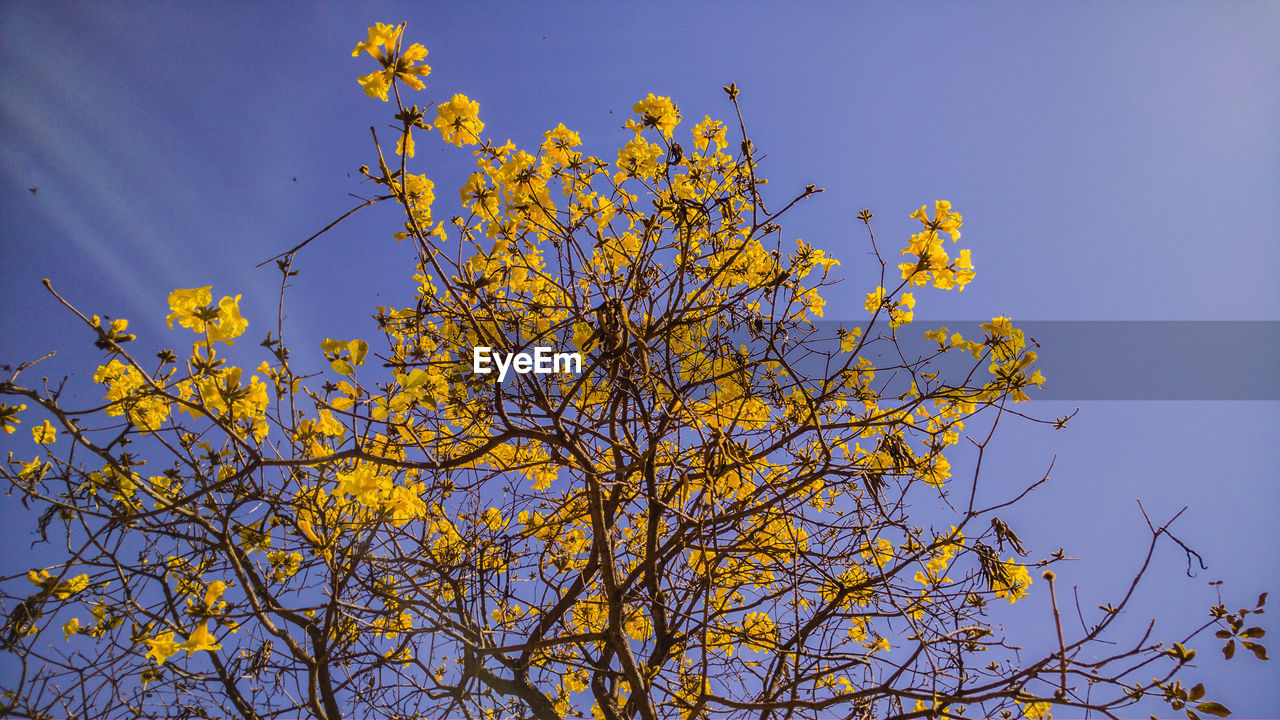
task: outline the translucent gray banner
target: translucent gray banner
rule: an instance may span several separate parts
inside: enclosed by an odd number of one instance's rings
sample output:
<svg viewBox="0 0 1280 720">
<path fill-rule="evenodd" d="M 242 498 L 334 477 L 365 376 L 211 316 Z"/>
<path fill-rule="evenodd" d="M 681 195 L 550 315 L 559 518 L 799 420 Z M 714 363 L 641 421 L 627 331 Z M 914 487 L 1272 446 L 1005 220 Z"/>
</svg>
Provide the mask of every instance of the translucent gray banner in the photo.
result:
<svg viewBox="0 0 1280 720">
<path fill-rule="evenodd" d="M 1032 399 L 1053 400 L 1280 400 L 1280 321 L 1017 321 L 1013 324 L 1039 345 L 1037 366 L 1047 379 L 1041 389 L 1029 393 Z M 918 321 L 897 330 L 899 345 L 908 360 L 935 354 L 939 344 L 923 337 L 924 332 L 944 326 L 970 340 L 983 340 L 982 321 Z M 932 362 L 945 379 L 948 372 L 963 372 L 974 363 L 971 355 L 954 351 Z M 876 342 L 863 353 L 876 364 L 901 364 L 887 342 Z M 823 322 L 818 325 L 821 335 L 833 337 L 838 327 L 852 328 L 858 323 Z M 871 333 L 878 336 L 888 331 L 878 327 Z"/>
</svg>

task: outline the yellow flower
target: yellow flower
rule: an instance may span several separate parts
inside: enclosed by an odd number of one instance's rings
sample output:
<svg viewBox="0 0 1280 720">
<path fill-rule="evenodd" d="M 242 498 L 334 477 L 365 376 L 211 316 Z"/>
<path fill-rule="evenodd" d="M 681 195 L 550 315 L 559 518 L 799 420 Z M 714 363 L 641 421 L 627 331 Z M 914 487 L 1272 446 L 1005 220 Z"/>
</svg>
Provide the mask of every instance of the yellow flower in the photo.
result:
<svg viewBox="0 0 1280 720">
<path fill-rule="evenodd" d="M 168 658 L 178 653 L 180 648 L 179 644 L 174 641 L 174 633 L 171 631 L 167 631 L 152 638 L 143 641 L 149 648 L 145 657 L 154 659 L 158 665 L 162 665 L 166 662 Z"/>
<path fill-rule="evenodd" d="M 358 78 L 358 82 L 365 91 L 368 96 L 378 98 L 384 101 L 388 101 L 388 92 L 390 88 L 390 83 L 391 77 L 385 72 L 380 71 Z"/>
<path fill-rule="evenodd" d="M 42 462 L 38 456 L 28 463 L 23 463 L 19 462 L 19 478 L 27 482 L 38 482 L 51 468 L 50 464 Z"/>
<path fill-rule="evenodd" d="M 70 637 L 81 632 L 80 622 L 78 618 L 72 618 L 71 620 L 65 623 L 62 627 L 66 640 L 69 641 Z"/>
<path fill-rule="evenodd" d="M 882 537 L 877 539 L 875 546 L 868 544 L 862 551 L 863 557 L 871 562 L 879 568 L 883 568 L 887 562 L 893 559 L 894 555 L 892 542 Z"/>
<path fill-rule="evenodd" d="M 211 609 L 218 601 L 227 587 L 226 583 L 222 581 L 214 581 L 207 587 L 204 599 L 204 606 Z"/>
<path fill-rule="evenodd" d="M 890 326 L 895 328 L 912 322 L 915 300 L 912 293 L 904 293 L 901 297 L 899 301 L 892 306 L 890 314 L 891 319 Z"/>
<path fill-rule="evenodd" d="M 867 294 L 864 303 L 864 308 L 869 312 L 874 313 L 882 306 L 884 298 L 885 291 L 883 287 L 878 287 L 875 291 Z"/>
<path fill-rule="evenodd" d="M 627 120 L 626 127 L 638 133 L 644 128 L 653 127 L 659 129 L 665 139 L 670 140 L 675 128 L 681 120 L 681 116 L 675 103 L 668 97 L 656 97 L 650 92 L 647 97 L 636 103 L 633 107 L 633 111 L 641 116 L 641 121 Z"/>
<path fill-rule="evenodd" d="M 949 233 L 954 241 L 960 237 L 961 215 L 952 211 L 948 201 L 936 201 L 933 219 L 929 218 L 927 208 L 923 207 L 912 213 L 911 217 L 920 220 L 924 227 L 922 231 L 911 236 L 908 247 L 901 251 L 903 255 L 916 255 L 916 262 L 906 262 L 899 265 L 902 279 L 907 280 L 914 286 L 925 286 L 932 274 L 934 287 L 945 290 L 954 288 L 961 291 L 975 276 L 969 250 L 962 250 L 959 258 L 952 261 L 944 250 L 940 233 Z"/>
<path fill-rule="evenodd" d="M 642 641 L 646 640 L 652 636 L 653 632 L 652 622 L 643 612 L 637 611 L 633 611 L 624 619 L 623 626 L 624 631 L 632 640 Z"/>
<path fill-rule="evenodd" d="M 1050 712 L 1051 704 L 1047 702 L 1033 702 L 1025 704 L 1022 708 L 1022 712 L 1024 717 L 1030 720 L 1051 720 L 1052 716 Z"/>
<path fill-rule="evenodd" d="M 424 175 L 416 174 L 406 174 L 403 183 L 393 180 L 393 186 L 401 190 L 407 202 L 407 207 L 412 213 L 413 220 L 426 230 L 432 223 L 431 206 L 434 201 L 434 183 Z M 393 237 L 400 239 L 410 236 L 407 234 L 398 234 Z"/>
<path fill-rule="evenodd" d="M 546 161 L 555 163 L 566 164 L 570 162 L 570 149 L 582 144 L 578 133 L 568 129 L 561 123 L 555 129 L 544 133 L 545 139 L 541 146 Z"/>
<path fill-rule="evenodd" d="M 389 25 L 381 23 L 377 23 L 367 29 L 368 40 L 359 42 L 352 53 L 352 57 L 358 57 L 361 52 L 367 52 L 376 59 L 380 59 L 384 57 L 382 46 L 393 51 L 403 29 L 403 25 Z"/>
<path fill-rule="evenodd" d="M 376 474 L 369 464 L 360 464 L 350 473 L 339 471 L 336 476 L 339 483 L 337 490 L 339 496 L 350 495 L 366 506 L 375 506 L 380 504 L 379 497 L 389 493 L 393 485 L 393 481 L 389 476 Z"/>
<path fill-rule="evenodd" d="M 212 300 L 211 285 L 199 288 L 189 289 L 176 289 L 169 294 L 168 301 L 171 312 L 166 318 L 169 327 L 172 328 L 176 319 L 182 327 L 186 327 L 198 333 L 205 331 L 205 324 L 204 320 L 196 316 L 196 312 L 210 304 Z"/>
<path fill-rule="evenodd" d="M 211 340 L 225 342 L 229 345 L 234 345 L 233 339 L 243 334 L 248 325 L 248 321 L 241 317 L 238 304 L 242 295 L 236 295 L 235 297 L 225 296 L 220 300 L 218 312 L 218 325 L 209 327 L 209 335 Z"/>
<path fill-rule="evenodd" d="M 127 415 L 131 421 L 148 431 L 156 431 L 168 417 L 170 410 L 169 404 L 163 398 L 145 393 L 147 378 L 132 366 L 122 363 L 113 357 L 108 364 L 97 368 L 93 377 L 94 382 L 108 384 L 108 392 L 103 398 L 112 402 L 105 413 L 110 416 Z"/>
<path fill-rule="evenodd" d="M 748 649 L 759 652 L 763 652 L 775 648 L 778 640 L 778 630 L 775 622 L 765 612 L 753 612 L 746 615 L 743 621 L 743 629 L 746 636 L 745 644 Z"/>
<path fill-rule="evenodd" d="M 303 519 L 298 521 L 298 528 L 309 540 L 317 545 L 323 545 L 322 539 L 315 532 L 312 523 L 308 520 Z"/>
<path fill-rule="evenodd" d="M 1011 337 L 1014 331 L 1010 318 L 1004 316 L 1000 316 L 992 319 L 991 323 L 982 324 L 982 328 L 990 334 L 993 338 L 997 339 Z"/>
<path fill-rule="evenodd" d="M 937 455 L 935 461 L 931 464 L 925 467 L 920 476 L 923 479 L 929 484 L 935 487 L 942 487 L 946 479 L 951 478 L 950 465 L 948 459 L 941 455 Z"/>
<path fill-rule="evenodd" d="M 48 420 L 45 420 L 41 426 L 33 427 L 32 431 L 34 442 L 41 444 L 53 444 L 56 440 L 57 435 L 56 430 Z"/>
<path fill-rule="evenodd" d="M 841 339 L 841 350 L 844 352 L 851 352 L 857 347 L 861 339 L 862 331 L 862 327 L 855 327 L 851 330 L 845 332 Z"/>
<path fill-rule="evenodd" d="M 267 559 L 273 568 L 272 578 L 281 583 L 299 571 L 303 557 L 299 552 L 286 552 L 282 550 L 268 552 Z"/>
<path fill-rule="evenodd" d="M 472 173 L 466 183 L 459 191 L 461 203 L 473 212 L 485 219 L 491 219 L 497 216 L 500 199 L 495 189 L 488 186 L 483 173 Z"/>
<path fill-rule="evenodd" d="M 920 220 L 928 229 L 949 233 L 954 241 L 960 239 L 960 228 L 964 219 L 959 213 L 953 212 L 949 201 L 940 200 L 935 202 L 935 212 L 932 220 L 928 217 L 927 206 L 923 206 L 918 210 L 912 213 L 909 217 Z"/>
<path fill-rule="evenodd" d="M 821 297 L 816 288 L 807 291 L 800 299 L 807 309 L 814 315 L 818 317 L 823 317 L 824 312 L 825 300 Z"/>
<path fill-rule="evenodd" d="M 495 533 L 503 531 L 508 523 L 504 522 L 500 511 L 494 507 L 490 507 L 481 519 L 483 523 L 490 531 Z"/>
<path fill-rule="evenodd" d="M 50 592 L 59 599 L 66 599 L 82 591 L 88 587 L 90 580 L 87 574 L 82 573 L 69 580 L 58 582 L 54 576 L 46 569 L 28 571 L 27 576 L 28 580 L 39 587 L 44 591 Z"/>
<path fill-rule="evenodd" d="M 220 643 L 216 642 L 216 638 L 209 633 L 206 620 L 204 624 L 197 626 L 187 640 L 179 645 L 179 647 L 186 649 L 188 657 L 197 652 L 203 650 L 213 651 L 221 648 Z"/>
<path fill-rule="evenodd" d="M 1011 562 L 1004 562 L 1003 565 L 1010 581 L 1006 584 L 998 581 L 993 584 L 992 588 L 995 592 L 996 597 L 1008 599 L 1011 605 L 1019 599 L 1028 595 L 1028 587 L 1033 582 L 1025 566 Z"/>
<path fill-rule="evenodd" d="M 450 101 L 439 106 L 435 126 L 441 133 L 443 140 L 460 147 L 464 144 L 475 144 L 479 142 L 480 134 L 485 124 L 478 119 L 478 102 L 470 100 L 464 94 L 455 94 Z"/>
<path fill-rule="evenodd" d="M 395 26 L 378 23 L 368 29 L 368 39 L 357 44 L 351 56 L 357 58 L 363 51 L 378 60 L 383 69 L 359 78 L 358 81 L 368 96 L 388 101 L 387 94 L 393 80 L 399 80 L 417 90 L 425 89 L 425 85 L 421 79 L 430 73 L 431 68 L 426 65 L 414 65 L 427 57 L 428 50 L 420 44 L 413 44 L 407 49 L 399 52 L 399 42 L 403 24 Z"/>
<path fill-rule="evenodd" d="M 935 270 L 935 286 L 941 289 L 948 289 L 954 287 L 961 292 L 967 284 L 973 280 L 976 275 L 973 266 L 969 249 L 962 249 L 959 258 L 952 263 L 949 273 L 938 277 L 939 273 Z"/>
<path fill-rule="evenodd" d="M 318 432 L 331 437 L 342 437 L 345 433 L 345 428 L 339 421 L 335 419 L 332 413 L 326 409 L 322 409 L 319 413 L 319 418 L 315 423 L 315 427 Z"/>
<path fill-rule="evenodd" d="M 240 314 L 238 303 L 242 296 L 223 296 L 216 309 L 208 307 L 212 302 L 211 285 L 199 288 L 187 289 L 176 289 L 169 294 L 168 302 L 171 312 L 166 318 L 169 327 L 172 328 L 175 320 L 182 326 L 190 329 L 197 333 L 207 333 L 210 341 L 221 341 L 233 346 L 235 338 L 243 334 L 249 323 Z"/>
<path fill-rule="evenodd" d="M 655 177 L 661 169 L 657 161 L 663 154 L 662 146 L 647 142 L 644 138 L 638 137 L 618 150 L 618 159 L 616 166 L 621 172 L 615 174 L 615 182 L 619 183 L 627 177 Z"/>
<path fill-rule="evenodd" d="M 16 425 L 20 422 L 17 418 L 17 414 L 26 408 L 25 404 L 16 405 L 0 404 L 0 425 L 5 433 L 11 434 L 16 430 Z"/>
<path fill-rule="evenodd" d="M 714 144 L 714 151 L 718 152 L 727 146 L 726 139 L 726 128 L 724 122 L 712 120 L 708 114 L 703 121 L 693 127 L 695 147 L 700 151 L 705 152 L 709 144 Z"/>
<path fill-rule="evenodd" d="M 66 599 L 84 590 L 89 584 L 89 578 L 87 574 L 81 573 L 70 580 L 58 584 L 54 590 L 54 595 L 60 599 Z"/>
<path fill-rule="evenodd" d="M 856 642 L 865 642 L 867 638 L 867 619 L 864 617 L 856 617 L 851 619 L 851 625 L 847 632 L 848 638 Z"/>
<path fill-rule="evenodd" d="M 402 133 L 397 142 L 397 146 L 396 150 L 397 154 L 405 155 L 410 158 L 414 158 L 416 145 L 411 133 L 412 128 L 408 128 Z"/>
<path fill-rule="evenodd" d="M 581 692 L 589 688 L 587 671 L 579 669 L 565 674 L 564 673 L 562 683 L 566 691 L 573 693 Z"/>
</svg>

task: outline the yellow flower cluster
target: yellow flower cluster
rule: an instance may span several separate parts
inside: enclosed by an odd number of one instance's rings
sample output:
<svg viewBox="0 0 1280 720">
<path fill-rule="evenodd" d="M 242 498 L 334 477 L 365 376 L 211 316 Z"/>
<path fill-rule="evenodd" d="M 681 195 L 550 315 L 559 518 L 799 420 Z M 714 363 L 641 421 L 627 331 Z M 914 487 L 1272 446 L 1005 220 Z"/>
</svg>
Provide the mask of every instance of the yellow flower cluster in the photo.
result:
<svg viewBox="0 0 1280 720">
<path fill-rule="evenodd" d="M 626 120 L 625 127 L 638 133 L 647 128 L 655 128 L 659 130 L 665 139 L 670 140 L 675 129 L 681 120 L 681 116 L 675 103 L 668 97 L 657 97 L 650 92 L 646 98 L 639 101 L 633 106 L 633 111 L 641 116 L 639 121 L 632 119 Z"/>
<path fill-rule="evenodd" d="M 709 146 L 714 146 L 714 152 L 719 152 L 727 147 L 726 136 L 726 127 L 723 121 L 714 120 L 709 116 L 704 116 L 704 120 L 694 125 L 694 141 L 696 149 L 701 152 L 705 152 Z"/>
<path fill-rule="evenodd" d="M 997 579 L 991 584 L 997 598 L 1008 599 L 1011 605 L 1019 599 L 1028 595 L 1028 590 L 1032 580 L 1026 566 L 1012 561 L 1001 561 L 1008 578 L 1007 583 Z"/>
<path fill-rule="evenodd" d="M 57 436 L 57 432 L 49 420 L 44 420 L 41 426 L 37 426 L 32 428 L 33 439 L 36 444 L 52 444 L 56 442 Z"/>
<path fill-rule="evenodd" d="M 247 385 L 240 382 L 243 371 L 240 367 L 229 367 L 210 372 L 178 385 L 179 396 L 184 400 L 197 402 L 198 407 L 183 405 L 180 409 L 195 417 L 203 416 L 204 412 L 200 408 L 213 411 L 215 416 L 238 425 L 258 440 L 264 439 L 270 430 L 266 415 L 270 400 L 266 385 L 256 375 L 252 375 Z"/>
<path fill-rule="evenodd" d="M 1050 702 L 1028 702 L 1022 708 L 1022 716 L 1028 720 L 1051 720 L 1052 716 L 1051 712 L 1052 706 Z"/>
<path fill-rule="evenodd" d="M 211 285 L 199 288 L 187 289 L 176 289 L 169 294 L 168 302 L 171 312 L 166 318 L 169 327 L 172 328 L 175 320 L 183 327 L 187 327 L 197 333 L 205 333 L 209 342 L 221 341 L 234 346 L 234 339 L 244 333 L 249 323 L 242 317 L 238 306 L 241 296 L 224 296 L 216 307 L 209 307 L 212 301 Z"/>
<path fill-rule="evenodd" d="M 175 641 L 175 633 L 171 631 L 166 631 L 142 641 L 149 649 L 146 654 L 147 658 L 154 659 L 157 665 L 163 665 L 168 659 L 182 650 L 186 650 L 188 657 L 199 651 L 212 651 L 222 648 L 208 628 L 207 620 L 193 629 L 187 640 L 180 643 Z"/>
<path fill-rule="evenodd" d="M 114 358 L 105 365 L 98 367 L 93 377 L 94 382 L 108 385 L 108 390 L 104 398 L 112 402 L 105 411 L 110 416 L 126 415 L 131 422 L 147 432 L 156 432 L 169 417 L 170 407 L 169 401 L 155 392 L 148 392 L 151 387 L 146 377 L 134 367 Z"/>
<path fill-rule="evenodd" d="M 462 94 L 455 94 L 450 101 L 441 104 L 438 108 L 435 126 L 440 132 L 444 141 L 459 147 L 465 144 L 470 145 L 478 143 L 485 124 L 478 117 L 479 103 L 471 100 Z"/>
<path fill-rule="evenodd" d="M 991 349 L 991 363 L 987 369 L 997 378 L 992 387 L 993 391 L 1008 390 L 1012 399 L 1016 402 L 1023 402 L 1028 400 L 1025 390 L 1028 386 L 1041 386 L 1045 380 L 1040 370 L 1036 368 L 1029 377 L 1025 372 L 1037 358 L 1037 352 L 1028 349 L 1023 330 L 1014 328 L 1009 317 L 1000 316 L 981 326 L 987 333 L 987 344 Z"/>
<path fill-rule="evenodd" d="M 280 550 L 267 552 L 267 560 L 272 569 L 272 578 L 277 582 L 283 582 L 297 573 L 301 567 L 303 557 L 301 553 Z"/>
<path fill-rule="evenodd" d="M 352 53 L 352 57 L 357 57 L 364 51 L 378 61 L 382 69 L 359 78 L 359 82 L 368 96 L 387 101 L 389 90 L 393 81 L 398 80 L 417 90 L 423 90 L 425 86 L 421 79 L 430 73 L 431 68 L 424 64 L 418 65 L 428 54 L 427 49 L 419 43 L 402 50 L 400 46 L 400 37 L 405 25 L 389 25 L 378 23 L 368 29 L 368 39 L 358 43 Z"/>
<path fill-rule="evenodd" d="M 391 180 L 392 187 L 398 191 L 404 202 L 411 219 L 405 222 L 405 231 L 394 236 L 398 240 L 413 236 L 418 231 L 431 232 L 433 220 L 431 212 L 434 201 L 434 183 L 423 174 L 406 174 L 403 180 Z"/>
<path fill-rule="evenodd" d="M 929 559 L 925 562 L 923 571 L 917 571 L 914 578 L 916 582 L 929 586 L 937 585 L 946 582 L 951 582 L 951 578 L 942 576 L 959 550 L 963 549 L 965 539 L 963 533 L 953 526 L 951 532 L 947 535 L 936 538 L 934 548 L 929 554 Z"/>
<path fill-rule="evenodd" d="M 399 526 L 416 519 L 428 518 L 428 508 L 421 498 L 423 487 L 419 484 L 397 485 L 391 476 L 379 472 L 380 468 L 370 463 L 361 462 L 349 471 L 339 471 L 336 476 L 338 483 L 334 496 L 341 504 L 349 498 L 368 509 L 384 511 L 394 525 Z"/>
<path fill-rule="evenodd" d="M 578 133 L 567 128 L 561 123 L 554 129 L 544 133 L 544 141 L 541 146 L 544 159 L 548 162 L 562 165 L 566 165 L 570 163 L 574 154 L 572 149 L 581 145 L 581 140 Z"/>
<path fill-rule="evenodd" d="M 27 571 L 27 578 L 44 592 L 48 593 L 59 599 L 66 599 L 80 593 L 88 587 L 90 581 L 87 574 L 79 574 L 68 580 L 60 581 L 45 569 Z"/>
<path fill-rule="evenodd" d="M 891 329 L 913 322 L 913 310 L 916 303 L 913 293 L 904 293 L 896 300 L 886 300 L 886 292 L 883 287 L 877 286 L 876 290 L 865 295 L 864 308 L 873 314 L 883 307 L 888 309 Z"/>
<path fill-rule="evenodd" d="M 664 155 L 663 147 L 648 141 L 642 137 L 638 136 L 618 150 L 618 159 L 616 164 L 619 169 L 614 178 L 615 182 L 619 183 L 629 177 L 642 178 L 654 178 L 660 170 L 658 159 Z"/>
<path fill-rule="evenodd" d="M 750 650 L 758 652 L 765 652 L 774 650 L 777 646 L 779 632 L 776 624 L 768 614 L 763 612 L 751 612 L 744 617 L 743 623 L 744 645 Z"/>
<path fill-rule="evenodd" d="M 953 211 L 949 202 L 940 200 L 935 203 L 934 217 L 930 219 L 924 206 L 909 216 L 923 223 L 924 229 L 911 237 L 908 247 L 901 254 L 915 256 L 916 261 L 899 264 L 903 279 L 915 286 L 922 286 L 928 283 L 931 274 L 935 288 L 962 290 L 975 276 L 968 248 L 961 251 L 959 257 L 952 262 L 944 248 L 940 232 L 949 234 L 954 242 L 958 240 L 963 219 L 961 215 Z"/>
</svg>

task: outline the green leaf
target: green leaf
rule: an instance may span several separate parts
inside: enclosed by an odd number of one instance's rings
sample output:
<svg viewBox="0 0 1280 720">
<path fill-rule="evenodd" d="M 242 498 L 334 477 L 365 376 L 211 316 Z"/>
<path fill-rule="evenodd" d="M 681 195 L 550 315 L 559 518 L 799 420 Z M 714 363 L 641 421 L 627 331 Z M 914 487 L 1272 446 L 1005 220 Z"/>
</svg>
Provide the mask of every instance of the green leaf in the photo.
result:
<svg viewBox="0 0 1280 720">
<path fill-rule="evenodd" d="M 1259 660 L 1266 660 L 1268 659 L 1265 647 L 1260 644 L 1246 641 L 1242 643 L 1246 649 L 1251 651 Z"/>
<path fill-rule="evenodd" d="M 1197 683 L 1191 690 L 1188 697 L 1192 701 L 1196 701 L 1205 696 L 1205 689 L 1203 683 Z"/>
<path fill-rule="evenodd" d="M 350 375 L 354 374 L 354 368 L 345 360 L 339 358 L 331 360 L 330 363 L 334 371 L 344 375 Z"/>
<path fill-rule="evenodd" d="M 1265 630 L 1259 627 L 1250 627 L 1240 634 L 1242 638 L 1260 638 L 1265 636 Z"/>
<path fill-rule="evenodd" d="M 1196 709 L 1204 713 L 1213 715 L 1217 717 L 1226 717 L 1230 715 L 1231 711 L 1220 703 L 1214 702 L 1206 702 L 1198 705 Z"/>
</svg>

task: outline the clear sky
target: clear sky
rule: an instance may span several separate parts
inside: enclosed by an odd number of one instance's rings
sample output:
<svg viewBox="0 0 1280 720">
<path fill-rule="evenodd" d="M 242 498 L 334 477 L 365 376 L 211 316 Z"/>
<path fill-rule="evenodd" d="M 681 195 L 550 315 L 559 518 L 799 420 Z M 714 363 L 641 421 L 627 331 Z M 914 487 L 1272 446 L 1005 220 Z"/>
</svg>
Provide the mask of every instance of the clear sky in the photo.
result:
<svg viewBox="0 0 1280 720">
<path fill-rule="evenodd" d="M 1280 131 L 1280 3 L 844 4 L 380 4 L 356 8 L 288 3 L 123 4 L 6 2 L 0 8 L 0 362 L 13 364 L 54 349 L 68 350 L 43 370 L 86 385 L 92 361 L 84 331 L 38 287 L 44 276 L 89 312 L 129 317 L 146 342 L 164 344 L 165 295 L 173 288 L 213 284 L 215 295 L 243 293 L 242 311 L 262 331 L 274 315 L 278 274 L 254 265 L 299 242 L 370 192 L 354 171 L 372 158 L 368 127 L 388 123 L 390 106 L 366 98 L 354 79 L 371 68 L 349 54 L 369 23 L 408 21 L 407 38 L 429 47 L 431 100 L 462 92 L 479 101 L 487 135 L 530 147 L 559 122 L 579 131 L 589 152 L 610 153 L 626 138 L 621 126 L 633 103 L 650 92 L 674 98 L 689 121 L 731 111 L 720 86 L 736 81 L 749 127 L 778 200 L 814 182 L 828 192 L 798 208 L 785 230 L 839 256 L 849 282 L 828 295 L 827 318 L 856 320 L 872 274 L 856 210 L 871 208 L 880 238 L 898 246 L 909 232 L 911 209 L 946 198 L 966 217 L 963 245 L 972 249 L 979 276 L 963 294 L 920 293 L 916 319 L 1115 320 L 1280 320 Z M 996 444 L 991 484 L 1005 491 L 1036 479 L 1056 454 L 1053 481 L 1007 519 L 1041 555 L 1063 546 L 1079 561 L 1059 574 L 1082 589 L 1086 609 L 1109 599 L 1137 564 L 1143 528 L 1136 497 L 1158 518 L 1192 505 L 1176 529 L 1211 567 L 1189 580 L 1181 554 L 1165 548 L 1133 615 L 1158 616 L 1169 633 L 1199 619 L 1214 597 L 1206 581 L 1224 578 L 1230 605 L 1250 604 L 1261 590 L 1280 591 L 1279 532 L 1272 516 L 1280 507 L 1280 402 L 1107 401 L 1035 403 L 1041 416 L 1083 407 L 1066 432 L 1009 424 Z M 289 313 L 296 355 L 327 337 L 375 337 L 371 308 L 409 297 L 412 256 L 390 238 L 400 222 L 389 208 L 357 217 L 301 253 Z M 1239 716 L 1274 716 L 1280 709 L 1280 675 L 1274 662 L 1221 664 L 1209 640 L 1201 642 L 1201 678 Z M 420 139 L 419 154 L 446 208 L 470 156 Z M 1042 633 L 1047 617 L 1033 599 L 1010 626 Z M 3 538 L 27 546 L 29 525 L 5 523 Z M 5 573 L 26 567 L 21 556 L 0 566 Z"/>
</svg>

